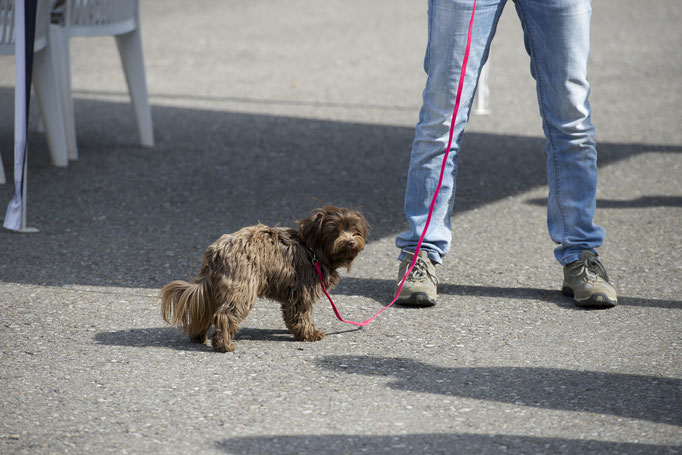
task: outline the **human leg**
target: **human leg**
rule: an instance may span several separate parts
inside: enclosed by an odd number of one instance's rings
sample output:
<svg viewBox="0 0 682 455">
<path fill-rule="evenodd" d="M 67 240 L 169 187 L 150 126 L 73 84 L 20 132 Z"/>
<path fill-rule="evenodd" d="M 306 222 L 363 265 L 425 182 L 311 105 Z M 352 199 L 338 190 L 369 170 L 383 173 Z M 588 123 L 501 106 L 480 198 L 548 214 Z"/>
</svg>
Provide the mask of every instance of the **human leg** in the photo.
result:
<svg viewBox="0 0 682 455">
<path fill-rule="evenodd" d="M 449 131 L 467 38 L 467 34 L 473 0 L 430 0 L 428 15 L 428 43 L 424 63 L 427 80 L 411 155 L 405 199 L 405 212 L 410 230 L 397 235 L 396 244 L 402 250 L 399 260 L 405 259 L 407 251 L 414 251 L 425 226 L 430 205 L 438 183 L 443 154 L 448 143 Z M 478 0 L 469 59 L 463 86 L 461 102 L 455 125 L 451 150 L 444 174 L 443 181 L 435 206 L 432 219 L 422 247 L 432 262 L 441 263 L 443 257 L 449 250 L 451 239 L 451 229 L 450 218 L 454 201 L 457 160 L 462 134 L 467 121 L 481 67 L 485 61 L 505 0 Z"/>
<path fill-rule="evenodd" d="M 401 249 L 398 281 L 401 281 L 412 260 L 421 235 L 425 228 L 431 203 L 439 182 L 444 153 L 449 141 L 451 123 L 468 37 L 468 28 L 472 13 L 473 0 L 429 0 L 428 43 L 423 67 L 428 75 L 423 95 L 423 102 L 413 144 L 405 200 L 405 211 L 410 229 L 396 237 L 396 245 Z M 459 110 L 456 115 L 450 154 L 444 170 L 442 183 L 428 230 L 411 274 L 405 281 L 398 302 L 403 304 L 419 306 L 430 306 L 436 303 L 436 286 L 438 282 L 433 265 L 441 262 L 443 257 L 449 250 L 451 239 L 451 229 L 450 218 L 454 201 L 457 160 L 461 138 L 467 121 L 481 68 L 487 59 L 488 52 L 505 0 L 478 0 L 467 67 L 465 71 Z"/>
<path fill-rule="evenodd" d="M 604 230 L 593 222 L 596 205 L 597 173 L 597 153 L 589 103 L 590 85 L 587 79 L 591 6 L 591 0 L 515 0 L 516 8 L 522 23 L 526 48 L 531 58 L 531 72 L 536 81 L 538 99 L 546 139 L 548 191 L 547 221 L 550 237 L 559 245 L 555 250 L 555 257 L 565 268 L 564 290 L 583 305 L 612 306 L 616 301 L 615 293 L 597 256 L 596 250 L 604 241 Z M 591 280 L 599 271 L 601 279 Z M 609 305 L 601 305 L 605 300 Z"/>
<path fill-rule="evenodd" d="M 587 62 L 589 54 L 589 31 L 591 11 L 591 0 L 516 0 L 516 8 L 523 25 L 526 48 L 531 58 L 531 72 L 536 81 L 538 100 L 546 138 L 547 172 L 549 191 L 547 214 L 548 229 L 552 240 L 560 245 L 555 251 L 556 258 L 563 266 L 577 259 L 581 251 L 595 249 L 603 243 L 604 230 L 593 223 L 596 204 L 597 172 L 597 154 L 589 101 L 590 85 L 587 79 Z"/>
</svg>

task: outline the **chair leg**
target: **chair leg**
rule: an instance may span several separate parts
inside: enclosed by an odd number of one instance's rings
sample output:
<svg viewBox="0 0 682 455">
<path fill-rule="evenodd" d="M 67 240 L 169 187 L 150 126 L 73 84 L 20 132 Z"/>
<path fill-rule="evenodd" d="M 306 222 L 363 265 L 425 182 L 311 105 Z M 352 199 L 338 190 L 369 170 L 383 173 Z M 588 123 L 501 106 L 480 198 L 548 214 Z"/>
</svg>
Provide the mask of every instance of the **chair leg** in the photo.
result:
<svg viewBox="0 0 682 455">
<path fill-rule="evenodd" d="M 42 121 L 42 114 L 38 116 L 36 127 L 36 131 L 40 133 L 45 134 L 45 129 L 44 125 Z"/>
<path fill-rule="evenodd" d="M 53 56 L 48 45 L 48 47 L 34 54 L 34 63 L 33 80 L 36 97 L 42 115 L 52 162 L 55 166 L 64 167 L 68 165 L 68 148 L 62 110 L 61 99 L 59 93 L 57 71 Z"/>
<path fill-rule="evenodd" d="M 154 144 L 153 127 L 146 83 L 146 79 L 140 29 L 138 28 L 128 33 L 116 36 L 117 43 L 125 74 L 130 96 L 136 119 L 141 143 L 143 146 L 152 147 Z"/>
<path fill-rule="evenodd" d="M 4 166 L 3 164 L 1 154 L 0 157 L 0 184 L 5 184 L 6 182 L 6 178 L 4 170 Z"/>
<path fill-rule="evenodd" d="M 54 55 L 59 73 L 59 91 L 62 104 L 63 117 L 66 130 L 66 136 L 68 148 L 68 156 L 70 160 L 78 160 L 78 153 L 75 129 L 75 122 L 73 102 L 71 88 L 70 55 L 69 42 L 70 38 L 67 30 L 61 26 L 57 25 L 50 25 L 49 31 L 50 35 L 50 45 L 54 51 Z"/>
</svg>

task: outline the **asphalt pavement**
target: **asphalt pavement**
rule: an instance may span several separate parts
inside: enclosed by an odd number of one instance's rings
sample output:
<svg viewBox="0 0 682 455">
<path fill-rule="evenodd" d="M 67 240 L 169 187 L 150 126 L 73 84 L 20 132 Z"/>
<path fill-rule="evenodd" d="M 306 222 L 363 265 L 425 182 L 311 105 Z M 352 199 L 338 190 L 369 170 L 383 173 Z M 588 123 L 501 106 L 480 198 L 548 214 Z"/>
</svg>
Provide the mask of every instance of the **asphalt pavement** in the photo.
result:
<svg viewBox="0 0 682 455">
<path fill-rule="evenodd" d="M 337 322 L 327 301 L 317 303 L 313 318 L 328 337 L 317 343 L 296 342 L 285 328 L 277 304 L 259 300 L 237 336 L 235 353 L 215 354 L 208 345 L 193 345 L 181 331 L 163 324 L 156 295 L 165 282 L 189 277 L 193 263 L 219 235 L 256 223 L 290 225 L 322 203 L 361 208 L 373 227 L 369 245 L 332 294 L 344 318 L 364 320 L 390 302 L 398 267 L 393 238 L 406 227 L 402 208 L 408 161 L 425 77 L 422 66 L 426 37 L 426 2 L 412 0 L 142 1 L 143 40 L 156 143 L 152 149 L 140 148 L 115 43 L 111 38 L 73 38 L 71 48 L 79 159 L 65 168 L 53 168 L 32 106 L 29 137 L 28 224 L 41 230 L 34 235 L 0 232 L 0 454 L 436 454 L 561 453 L 682 454 L 682 232 L 682 29 L 682 3 L 675 1 L 596 0 L 593 5 L 592 48 L 589 70 L 600 167 L 596 222 L 607 230 L 600 254 L 618 290 L 620 305 L 610 310 L 582 311 L 560 292 L 562 276 L 546 226 L 546 187 L 544 139 L 520 23 L 512 3 L 505 8 L 491 52 L 489 115 L 473 117 L 464 135 L 453 219 L 453 248 L 440 268 L 439 305 L 427 309 L 390 308 L 363 330 Z M 14 58 L 0 57 L 0 154 L 11 180 Z M 0 205 L 10 201 L 12 185 L 0 185 Z"/>
</svg>

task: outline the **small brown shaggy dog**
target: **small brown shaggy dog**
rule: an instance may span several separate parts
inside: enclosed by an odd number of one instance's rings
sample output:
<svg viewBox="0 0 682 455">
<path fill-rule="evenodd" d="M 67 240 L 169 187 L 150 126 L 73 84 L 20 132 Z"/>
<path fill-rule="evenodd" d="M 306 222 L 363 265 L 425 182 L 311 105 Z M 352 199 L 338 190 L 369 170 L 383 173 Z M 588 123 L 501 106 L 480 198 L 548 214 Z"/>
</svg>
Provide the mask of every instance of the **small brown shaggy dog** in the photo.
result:
<svg viewBox="0 0 682 455">
<path fill-rule="evenodd" d="M 316 341 L 324 338 L 324 332 L 316 329 L 311 317 L 313 303 L 324 294 L 312 258 L 318 260 L 326 289 L 334 287 L 341 279 L 336 269 L 343 267 L 349 269 L 356 256 L 364 249 L 368 236 L 369 226 L 363 215 L 357 211 L 331 206 L 326 206 L 313 211 L 312 216 L 296 221 L 299 230 L 283 227 L 270 227 L 260 224 L 244 228 L 232 234 L 225 234 L 206 249 L 199 274 L 192 283 L 180 280 L 173 281 L 163 287 L 160 293 L 162 316 L 168 324 L 181 325 L 193 342 L 204 343 L 211 325 L 215 326 L 212 342 L 213 349 L 220 352 L 234 351 L 235 346 L 232 340 L 258 297 L 270 299 L 280 303 L 285 324 L 298 341 Z"/>
</svg>

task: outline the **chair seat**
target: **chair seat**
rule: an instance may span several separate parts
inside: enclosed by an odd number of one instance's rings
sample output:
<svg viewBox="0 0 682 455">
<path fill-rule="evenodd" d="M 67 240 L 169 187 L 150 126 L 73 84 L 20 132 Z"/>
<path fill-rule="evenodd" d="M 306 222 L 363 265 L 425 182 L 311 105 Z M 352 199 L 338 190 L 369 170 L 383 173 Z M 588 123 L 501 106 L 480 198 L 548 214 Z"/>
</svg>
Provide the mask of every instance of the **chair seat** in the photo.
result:
<svg viewBox="0 0 682 455">
<path fill-rule="evenodd" d="M 70 32 L 71 36 L 114 36 L 124 34 L 135 30 L 137 26 L 135 18 L 132 17 L 122 21 L 114 23 L 106 23 L 90 25 L 72 25 L 70 28 Z"/>
<path fill-rule="evenodd" d="M 112 36 L 124 34 L 137 29 L 138 5 L 138 0 L 67 0 L 66 9 L 57 8 L 56 12 L 60 9 L 68 14 L 64 22 L 71 36 Z"/>
</svg>

